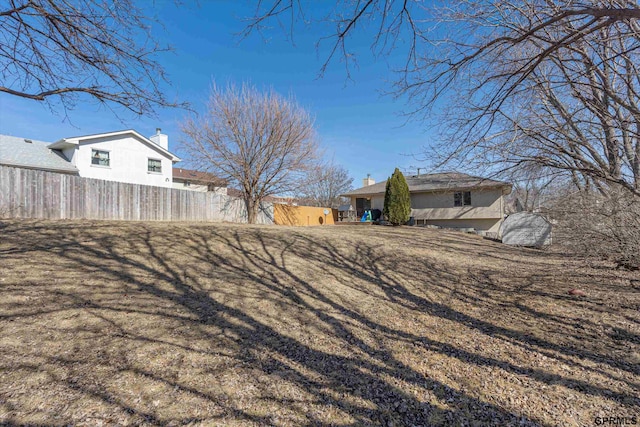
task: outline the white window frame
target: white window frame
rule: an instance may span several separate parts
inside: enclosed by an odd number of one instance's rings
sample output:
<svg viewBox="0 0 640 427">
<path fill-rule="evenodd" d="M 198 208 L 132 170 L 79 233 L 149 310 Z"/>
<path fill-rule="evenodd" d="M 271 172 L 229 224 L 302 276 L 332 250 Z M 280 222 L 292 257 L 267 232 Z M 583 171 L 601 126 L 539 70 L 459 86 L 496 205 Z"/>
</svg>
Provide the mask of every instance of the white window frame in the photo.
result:
<svg viewBox="0 0 640 427">
<path fill-rule="evenodd" d="M 110 155 L 110 151 L 106 150 L 92 149 L 91 154 L 91 166 L 94 167 L 110 168 L 111 167 L 110 160 L 111 160 Z M 105 159 L 100 157 L 100 153 L 104 153 L 108 156 L 106 158 L 107 164 L 94 163 L 94 159 L 96 159 L 100 161 Z"/>
<path fill-rule="evenodd" d="M 162 163 L 161 159 L 153 158 L 148 158 L 147 167 L 147 172 L 153 174 L 162 174 Z M 152 170 L 150 169 L 151 167 L 150 161 L 155 161 L 159 163 L 159 170 Z"/>
</svg>

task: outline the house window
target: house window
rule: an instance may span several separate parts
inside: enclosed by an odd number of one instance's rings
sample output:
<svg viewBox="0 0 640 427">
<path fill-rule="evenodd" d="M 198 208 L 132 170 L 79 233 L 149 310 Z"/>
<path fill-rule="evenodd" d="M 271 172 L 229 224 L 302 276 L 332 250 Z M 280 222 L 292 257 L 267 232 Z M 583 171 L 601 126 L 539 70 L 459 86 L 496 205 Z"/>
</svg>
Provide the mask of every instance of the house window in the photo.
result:
<svg viewBox="0 0 640 427">
<path fill-rule="evenodd" d="M 464 192 L 455 192 L 454 195 L 454 206 L 456 207 L 467 206 L 471 206 L 471 193 L 470 191 L 466 191 Z"/>
<path fill-rule="evenodd" d="M 92 165 L 105 166 L 107 167 L 110 166 L 110 153 L 107 151 L 92 149 L 92 153 L 91 162 Z"/>
<path fill-rule="evenodd" d="M 156 173 L 160 173 L 162 172 L 161 161 L 162 160 L 148 158 L 148 172 Z"/>
<path fill-rule="evenodd" d="M 185 181 L 184 183 L 184 187 L 189 187 L 191 186 L 191 182 L 189 181 Z"/>
</svg>

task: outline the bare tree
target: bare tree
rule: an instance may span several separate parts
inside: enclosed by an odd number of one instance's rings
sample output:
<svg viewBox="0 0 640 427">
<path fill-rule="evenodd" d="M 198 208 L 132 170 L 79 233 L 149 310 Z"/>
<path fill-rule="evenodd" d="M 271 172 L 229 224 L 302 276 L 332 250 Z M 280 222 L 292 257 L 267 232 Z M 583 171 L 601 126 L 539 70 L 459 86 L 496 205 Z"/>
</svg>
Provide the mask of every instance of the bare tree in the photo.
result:
<svg viewBox="0 0 640 427">
<path fill-rule="evenodd" d="M 513 186 L 511 193 L 505 197 L 506 210 L 511 213 L 521 210 L 527 212 L 535 212 L 547 207 L 545 202 L 551 197 L 567 187 L 567 180 L 563 178 L 561 173 L 554 173 L 546 168 L 540 167 L 536 165 L 526 165 L 512 171 L 505 178 L 514 185 Z"/>
<path fill-rule="evenodd" d="M 240 187 L 247 210 L 249 223 L 255 223 L 262 201 L 266 196 L 287 193 L 297 189 L 308 171 L 315 166 L 318 154 L 313 118 L 291 98 L 285 98 L 270 90 L 263 93 L 251 85 L 243 84 L 240 88 L 230 85 L 223 89 L 213 85 L 206 112 L 200 117 L 189 118 L 182 125 L 184 137 L 182 144 L 191 162 L 200 169 L 209 171 Z"/>
<path fill-rule="evenodd" d="M 299 198 L 306 204 L 314 206 L 338 208 L 342 201 L 340 195 L 350 191 L 353 187 L 353 179 L 345 168 L 332 162 L 318 166 L 310 171 L 305 180 L 302 187 L 299 192 Z"/>
<path fill-rule="evenodd" d="M 156 43 L 150 33 L 150 27 L 154 22 L 143 13 L 133 0 L 9 0 L 0 5 L 0 92 L 24 98 L 51 103 L 58 102 L 66 109 L 73 108 L 83 95 L 100 103 L 122 107 L 139 115 L 151 113 L 158 107 L 181 105 L 167 99 L 160 88 L 160 83 L 166 80 L 165 71 L 154 58 L 155 54 L 167 50 Z"/>
<path fill-rule="evenodd" d="M 614 25 L 562 48 L 548 57 L 520 83 L 520 87 L 498 105 L 487 112 L 475 111 L 483 116 L 484 123 L 480 125 L 468 110 L 465 118 L 458 117 L 453 121 L 458 127 L 454 133 L 462 142 L 448 152 L 451 156 L 461 151 L 481 155 L 476 158 L 479 162 L 488 161 L 510 168 L 535 165 L 563 172 L 572 179 L 577 188 L 585 191 L 591 189 L 607 192 L 610 186 L 621 186 L 636 196 L 640 195 L 640 143 L 638 132 L 640 124 L 637 72 L 638 54 L 627 51 L 629 43 L 637 44 L 640 38 L 630 38 L 625 28 Z M 530 55 L 527 49 L 495 61 L 503 69 Z M 468 138 L 473 129 L 480 132 L 480 137 Z"/>
<path fill-rule="evenodd" d="M 448 106 L 443 144 L 437 147 L 439 165 L 459 161 L 465 165 L 490 166 L 493 171 L 501 171 L 531 164 L 566 172 L 580 188 L 593 187 L 606 191 L 606 186 L 622 186 L 635 195 L 640 195 L 640 159 L 638 99 L 639 29 L 640 8 L 636 0 L 559 0 L 542 2 L 534 0 L 461 0 L 425 6 L 423 2 L 398 0 L 370 0 L 366 1 L 339 1 L 321 13 L 336 29 L 321 40 L 330 42 L 328 57 L 322 69 L 338 54 L 348 65 L 354 56 L 348 47 L 348 40 L 359 31 L 370 35 L 372 53 L 379 55 L 402 50 L 405 54 L 403 63 L 396 64 L 399 72 L 392 94 L 407 97 L 411 106 L 408 113 L 420 117 L 429 116 L 436 101 Z M 262 29 L 273 19 L 302 19 L 313 24 L 314 18 L 295 0 L 260 1 L 256 14 L 247 26 L 246 34 Z M 294 26 L 284 27 L 293 32 Z"/>
<path fill-rule="evenodd" d="M 337 54 L 349 66 L 354 56 L 347 46 L 350 38 L 360 32 L 370 36 L 373 55 L 404 53 L 387 57 L 399 72 L 390 93 L 408 99 L 410 117 L 423 118 L 431 116 L 435 106 L 444 111 L 441 143 L 429 148 L 426 153 L 436 164 L 484 170 L 491 173 L 524 175 L 523 195 L 536 198 L 545 183 L 570 182 L 573 189 L 553 189 L 560 196 L 551 213 L 561 219 L 557 224 L 565 243 L 576 250 L 614 259 L 621 265 L 639 265 L 637 223 L 640 192 L 640 6 L 637 0 L 461 0 L 428 4 L 415 0 L 347 0 L 334 3 L 329 10 L 321 11 L 325 20 L 335 24 L 335 30 L 320 41 L 329 41 L 329 51 L 322 72 Z M 297 0 L 260 1 L 256 14 L 247 27 L 246 34 L 262 29 L 268 22 L 286 16 L 294 22 L 303 16 L 307 24 L 315 21 Z M 397 56 L 404 58 L 401 63 L 393 63 Z M 295 25 L 282 28 L 293 32 Z"/>
</svg>

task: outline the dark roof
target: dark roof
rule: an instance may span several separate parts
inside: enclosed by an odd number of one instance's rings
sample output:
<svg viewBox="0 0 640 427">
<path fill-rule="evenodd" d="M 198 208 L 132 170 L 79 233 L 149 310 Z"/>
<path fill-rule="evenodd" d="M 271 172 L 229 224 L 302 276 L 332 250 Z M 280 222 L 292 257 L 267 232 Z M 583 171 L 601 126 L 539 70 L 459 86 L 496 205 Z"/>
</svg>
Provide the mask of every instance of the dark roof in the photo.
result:
<svg viewBox="0 0 640 427">
<path fill-rule="evenodd" d="M 228 187 L 227 190 L 227 195 L 230 196 L 240 198 L 243 196 L 242 192 L 239 190 L 234 188 Z"/>
<path fill-rule="evenodd" d="M 173 168 L 173 179 L 189 181 L 196 183 L 209 184 L 215 184 L 216 186 L 225 187 L 228 185 L 227 181 L 214 175 L 210 173 L 186 169 L 180 168 Z"/>
<path fill-rule="evenodd" d="M 5 135 L 0 135 L 0 164 L 4 165 L 35 169 L 77 174 L 79 170 L 58 150 L 52 150 L 47 147 L 50 143 L 46 142 Z"/>
<path fill-rule="evenodd" d="M 457 190 L 483 188 L 493 188 L 506 187 L 511 188 L 511 183 L 473 176 L 467 174 L 456 172 L 441 173 L 405 176 L 410 193 L 419 192 L 452 191 Z M 379 194 L 384 194 L 386 185 L 386 180 L 381 182 L 354 190 L 344 194 L 342 196 L 372 195 Z"/>
</svg>

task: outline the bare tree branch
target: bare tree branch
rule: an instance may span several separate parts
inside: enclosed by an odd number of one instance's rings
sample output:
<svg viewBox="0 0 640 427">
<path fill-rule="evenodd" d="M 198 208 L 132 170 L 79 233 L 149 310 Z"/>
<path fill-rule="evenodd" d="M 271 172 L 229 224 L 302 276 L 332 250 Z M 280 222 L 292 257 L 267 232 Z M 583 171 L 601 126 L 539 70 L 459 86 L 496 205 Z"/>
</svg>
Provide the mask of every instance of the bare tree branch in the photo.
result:
<svg viewBox="0 0 640 427">
<path fill-rule="evenodd" d="M 327 36 L 333 43 L 321 71 L 325 69 L 336 53 L 341 51 L 347 64 L 351 58 L 347 45 L 352 36 L 363 34 L 371 37 L 373 54 L 405 53 L 406 59 L 391 93 L 407 99 L 411 107 L 407 114 L 419 118 L 431 117 L 435 105 L 446 112 L 444 139 L 430 155 L 441 167 L 454 161 L 472 167 L 505 171 L 531 163 L 568 173 L 583 188 L 595 186 L 606 192 L 606 185 L 621 186 L 640 196 L 640 156 L 638 100 L 639 27 L 640 7 L 636 0 L 553 0 L 540 2 L 533 0 L 461 0 L 425 5 L 420 1 L 398 0 L 371 0 L 367 1 L 337 1 L 322 19 L 337 23 L 335 31 Z M 279 0 L 276 8 L 259 6 L 252 23 L 260 27 L 284 11 L 294 17 L 301 14 L 299 2 Z M 250 25 L 247 34 L 256 28 Z"/>
<path fill-rule="evenodd" d="M 167 99 L 160 87 L 161 82 L 168 82 L 164 69 L 154 58 L 159 53 L 170 49 L 158 45 L 151 36 L 150 27 L 153 23 L 132 0 L 121 0 L 113 2 L 105 0 L 25 0 L 17 2 L 12 0 L 0 8 L 0 92 L 20 97 L 46 102 L 52 106 L 60 104 L 66 109 L 71 109 L 83 97 L 102 103 L 120 107 L 139 115 L 154 113 L 158 107 L 186 107 L 185 103 L 177 103 Z"/>
<path fill-rule="evenodd" d="M 338 208 L 343 201 L 340 195 L 350 191 L 353 187 L 353 179 L 345 168 L 330 162 L 328 163 L 320 164 L 309 172 L 300 189 L 297 197 L 306 205 L 324 207 Z"/>
</svg>

